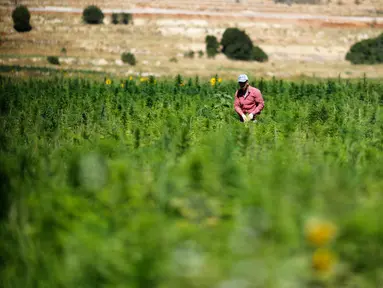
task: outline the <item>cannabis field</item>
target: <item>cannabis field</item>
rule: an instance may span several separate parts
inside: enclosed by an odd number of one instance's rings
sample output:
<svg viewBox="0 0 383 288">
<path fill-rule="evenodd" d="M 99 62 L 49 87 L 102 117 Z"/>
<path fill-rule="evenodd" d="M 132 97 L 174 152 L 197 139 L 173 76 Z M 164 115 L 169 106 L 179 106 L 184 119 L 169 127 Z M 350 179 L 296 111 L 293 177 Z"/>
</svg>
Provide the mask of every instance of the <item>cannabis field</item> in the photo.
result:
<svg viewBox="0 0 383 288">
<path fill-rule="evenodd" d="M 381 287 L 383 283 L 383 210 L 381 206 L 383 195 L 383 83 L 365 79 L 350 81 L 338 79 L 313 82 L 291 82 L 276 80 L 252 79 L 251 84 L 262 91 L 266 106 L 256 123 L 240 123 L 233 109 L 233 97 L 237 83 L 216 77 L 209 81 L 196 78 L 155 79 L 149 78 L 102 81 L 61 77 L 26 80 L 0 77 L 0 162 L 0 277 L 0 287 L 206 287 L 229 288 L 264 287 Z"/>
</svg>

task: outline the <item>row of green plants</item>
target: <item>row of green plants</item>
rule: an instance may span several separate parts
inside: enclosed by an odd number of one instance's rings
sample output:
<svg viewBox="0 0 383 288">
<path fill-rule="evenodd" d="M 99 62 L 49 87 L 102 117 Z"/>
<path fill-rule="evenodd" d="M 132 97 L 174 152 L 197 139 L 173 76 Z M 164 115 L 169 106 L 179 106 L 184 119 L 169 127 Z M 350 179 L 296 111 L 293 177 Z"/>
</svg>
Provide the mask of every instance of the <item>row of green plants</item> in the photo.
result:
<svg viewBox="0 0 383 288">
<path fill-rule="evenodd" d="M 0 76 L 0 287 L 322 287 L 379 287 L 383 277 L 381 245 L 383 238 L 382 214 L 383 110 L 383 84 L 378 81 L 321 80 L 317 83 L 256 79 L 250 76 L 251 84 L 262 91 L 266 106 L 256 123 L 241 123 L 233 108 L 233 96 L 238 83 L 215 75 L 211 81 L 178 76 L 173 79 L 109 79 L 95 81 L 82 78 L 16 79 Z"/>
<path fill-rule="evenodd" d="M 206 49 L 206 55 L 210 58 L 214 58 L 217 54 L 222 52 L 227 58 L 235 60 L 266 62 L 268 61 L 268 55 L 258 46 L 254 45 L 252 41 L 246 32 L 234 27 L 231 27 L 226 29 L 220 42 L 214 35 L 207 35 L 205 39 Z M 350 50 L 346 55 L 345 59 L 353 64 L 376 64 L 383 63 L 383 33 L 375 38 L 360 41 L 351 46 Z M 20 5 L 15 8 L 12 14 L 15 30 L 19 32 L 29 32 L 32 28 L 30 24 L 30 13 L 26 6 Z M 83 19 L 85 23 L 92 24 L 102 24 L 104 17 L 102 10 L 96 6 L 92 5 L 84 9 L 83 14 Z M 127 24 L 132 23 L 132 15 L 128 13 L 112 13 L 112 24 Z M 194 51 L 187 51 L 184 56 L 188 58 L 194 58 Z M 199 51 L 199 56 L 203 57 L 203 51 Z M 123 62 L 126 57 L 122 55 Z M 135 60 L 128 63 L 135 62 Z"/>
</svg>

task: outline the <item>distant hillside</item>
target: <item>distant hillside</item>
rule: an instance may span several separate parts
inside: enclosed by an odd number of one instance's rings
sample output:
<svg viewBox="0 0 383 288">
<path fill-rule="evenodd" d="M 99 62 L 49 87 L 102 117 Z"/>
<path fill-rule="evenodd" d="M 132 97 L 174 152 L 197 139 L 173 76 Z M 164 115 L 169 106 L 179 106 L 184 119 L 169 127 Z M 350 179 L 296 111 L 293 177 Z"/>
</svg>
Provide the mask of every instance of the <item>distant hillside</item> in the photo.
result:
<svg viewBox="0 0 383 288">
<path fill-rule="evenodd" d="M 48 6 L 71 7 L 76 7 L 81 8 L 90 5 L 96 5 L 102 8 L 127 9 L 143 7 L 181 9 L 205 10 L 210 11 L 229 11 L 236 12 L 245 11 L 268 12 L 286 12 L 318 14 L 336 15 L 383 16 L 383 0 L 209 0 L 211 1 L 199 0 L 190 1 L 188 0 L 158 0 L 154 1 L 142 0 L 132 0 L 128 1 L 122 0 L 113 0 L 109 1 L 103 0 L 84 0 L 80 1 L 72 0 L 65 1 L 65 6 L 62 0 L 0 0 L 0 7 L 13 7 L 16 3 L 26 5 L 30 7 L 44 7 Z M 320 3 L 315 5 L 297 4 L 295 3 Z M 292 5 L 285 4 L 282 2 L 292 3 Z"/>
</svg>

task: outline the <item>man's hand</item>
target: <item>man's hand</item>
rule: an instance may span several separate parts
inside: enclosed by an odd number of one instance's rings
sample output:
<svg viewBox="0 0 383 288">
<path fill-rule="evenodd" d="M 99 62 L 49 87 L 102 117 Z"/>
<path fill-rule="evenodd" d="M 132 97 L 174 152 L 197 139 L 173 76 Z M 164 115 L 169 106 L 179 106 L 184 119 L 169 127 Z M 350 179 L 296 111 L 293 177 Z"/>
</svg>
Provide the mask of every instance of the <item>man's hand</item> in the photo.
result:
<svg viewBox="0 0 383 288">
<path fill-rule="evenodd" d="M 242 114 L 243 121 L 245 122 L 249 121 L 248 120 L 245 114 Z"/>
<path fill-rule="evenodd" d="M 249 120 L 253 120 L 254 116 L 251 112 L 248 116 L 249 118 Z"/>
</svg>

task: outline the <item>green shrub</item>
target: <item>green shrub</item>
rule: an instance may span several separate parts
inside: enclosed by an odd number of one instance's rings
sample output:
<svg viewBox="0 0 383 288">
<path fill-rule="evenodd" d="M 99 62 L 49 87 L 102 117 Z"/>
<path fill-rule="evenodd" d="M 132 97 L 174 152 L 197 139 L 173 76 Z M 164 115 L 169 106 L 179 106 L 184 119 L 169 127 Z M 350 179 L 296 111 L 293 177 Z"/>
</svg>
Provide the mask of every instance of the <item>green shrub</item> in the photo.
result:
<svg viewBox="0 0 383 288">
<path fill-rule="evenodd" d="M 119 22 L 119 15 L 117 13 L 113 13 L 112 16 L 112 23 L 114 24 L 118 24 Z"/>
<path fill-rule="evenodd" d="M 219 52 L 219 42 L 218 42 L 216 37 L 212 35 L 207 35 L 205 39 L 206 49 L 207 56 L 210 58 L 214 58 Z"/>
<path fill-rule="evenodd" d="M 132 15 L 129 13 L 122 13 L 121 17 L 122 19 L 122 23 L 124 24 L 128 24 L 132 22 Z"/>
<path fill-rule="evenodd" d="M 260 62 L 267 62 L 268 60 L 268 56 L 260 47 L 256 46 L 254 46 L 252 52 L 252 60 Z"/>
<path fill-rule="evenodd" d="M 47 60 L 50 64 L 56 65 L 60 65 L 59 58 L 56 56 L 49 56 L 48 55 Z"/>
<path fill-rule="evenodd" d="M 224 33 L 221 40 L 222 51 L 228 58 L 238 60 L 252 60 L 252 56 L 253 44 L 249 36 L 243 31 L 236 28 L 227 28 Z"/>
<path fill-rule="evenodd" d="M 350 61 L 353 64 L 374 64 L 383 63 L 383 33 L 376 38 L 369 39 L 363 40 L 352 45 L 349 51 L 346 55 L 346 60 Z"/>
<path fill-rule="evenodd" d="M 267 54 L 260 48 L 258 46 L 254 46 L 249 36 L 243 31 L 236 28 L 227 28 L 224 33 L 222 39 L 221 38 L 222 51 L 229 59 L 250 61 L 267 62 L 268 58 Z"/>
<path fill-rule="evenodd" d="M 14 29 L 18 32 L 28 32 L 32 30 L 32 28 L 30 24 L 30 18 L 31 16 L 29 11 L 27 7 L 23 5 L 20 5 L 14 9 L 12 13 L 12 17 L 14 24 Z"/>
<path fill-rule="evenodd" d="M 135 54 L 133 54 L 129 52 L 126 52 L 121 55 L 121 60 L 125 63 L 127 63 L 133 66 L 136 64 L 136 59 L 134 55 Z"/>
<path fill-rule="evenodd" d="M 202 58 L 204 56 L 204 52 L 201 50 L 198 51 L 199 58 Z"/>
<path fill-rule="evenodd" d="M 178 61 L 176 57 L 172 57 L 168 60 L 173 63 L 177 63 Z"/>
<path fill-rule="evenodd" d="M 191 50 L 188 51 L 184 53 L 184 57 L 187 58 L 193 59 L 194 57 L 195 52 Z"/>
<path fill-rule="evenodd" d="M 104 15 L 100 8 L 96 7 L 98 6 L 91 5 L 84 9 L 83 14 L 83 21 L 89 24 L 101 24 L 103 23 Z"/>
</svg>

